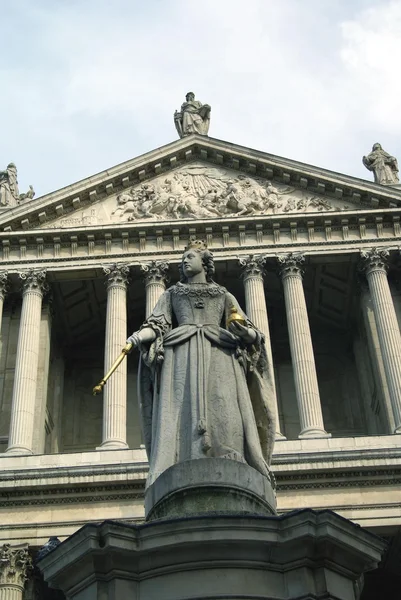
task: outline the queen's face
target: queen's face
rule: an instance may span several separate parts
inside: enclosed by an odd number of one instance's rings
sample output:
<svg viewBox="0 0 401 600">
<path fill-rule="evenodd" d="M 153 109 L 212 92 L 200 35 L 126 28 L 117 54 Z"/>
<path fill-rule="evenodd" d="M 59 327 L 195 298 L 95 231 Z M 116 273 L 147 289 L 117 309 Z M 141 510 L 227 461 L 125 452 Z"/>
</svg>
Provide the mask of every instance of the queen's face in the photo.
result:
<svg viewBox="0 0 401 600">
<path fill-rule="evenodd" d="M 182 268 L 183 272 L 186 277 L 192 277 L 200 273 L 204 270 L 202 260 L 201 253 L 191 250 L 187 250 L 189 251 L 185 252 L 182 258 Z"/>
</svg>

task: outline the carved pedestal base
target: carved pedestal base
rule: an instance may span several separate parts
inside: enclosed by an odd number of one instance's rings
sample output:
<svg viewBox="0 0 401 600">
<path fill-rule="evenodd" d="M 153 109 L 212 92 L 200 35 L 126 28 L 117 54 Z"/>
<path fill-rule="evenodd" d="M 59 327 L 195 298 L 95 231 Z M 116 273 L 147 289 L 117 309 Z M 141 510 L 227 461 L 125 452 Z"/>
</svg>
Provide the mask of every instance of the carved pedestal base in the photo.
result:
<svg viewBox="0 0 401 600">
<path fill-rule="evenodd" d="M 227 600 L 241 599 L 278 600 L 358 600 L 364 571 L 376 568 L 387 543 L 331 511 L 314 512 L 308 509 L 279 517 L 247 516 L 241 515 L 211 516 L 164 520 L 137 526 L 108 521 L 99 526 L 91 524 L 84 527 L 39 562 L 39 566 L 51 588 L 61 589 L 70 600 L 112 600 L 116 598 L 134 598 L 138 600 L 213 600 L 219 598 Z"/>
<path fill-rule="evenodd" d="M 179 463 L 171 467 L 159 476 L 155 482 L 147 489 L 145 496 L 145 514 L 147 520 L 161 519 L 209 514 L 248 514 L 271 515 L 276 514 L 276 499 L 271 482 L 264 476 L 248 465 L 237 461 L 220 458 L 206 458 Z"/>
</svg>

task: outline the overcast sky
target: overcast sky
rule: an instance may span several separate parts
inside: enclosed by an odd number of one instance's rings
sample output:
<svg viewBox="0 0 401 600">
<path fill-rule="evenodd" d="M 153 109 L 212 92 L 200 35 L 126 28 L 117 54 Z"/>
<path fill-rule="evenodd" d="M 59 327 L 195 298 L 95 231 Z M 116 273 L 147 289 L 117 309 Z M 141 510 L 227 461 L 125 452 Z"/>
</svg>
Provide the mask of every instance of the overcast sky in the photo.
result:
<svg viewBox="0 0 401 600">
<path fill-rule="evenodd" d="M 1 117 L 0 170 L 12 161 L 17 163 L 21 193 L 32 183 L 38 197 L 177 139 L 172 116 L 175 109 L 179 108 L 187 91 L 195 91 L 197 99 L 212 105 L 210 136 L 370 180 L 373 175 L 362 166 L 361 156 L 369 152 L 374 142 L 381 142 L 385 150 L 401 159 L 401 0 L 170 0 L 0 0 L 0 111 Z"/>
</svg>

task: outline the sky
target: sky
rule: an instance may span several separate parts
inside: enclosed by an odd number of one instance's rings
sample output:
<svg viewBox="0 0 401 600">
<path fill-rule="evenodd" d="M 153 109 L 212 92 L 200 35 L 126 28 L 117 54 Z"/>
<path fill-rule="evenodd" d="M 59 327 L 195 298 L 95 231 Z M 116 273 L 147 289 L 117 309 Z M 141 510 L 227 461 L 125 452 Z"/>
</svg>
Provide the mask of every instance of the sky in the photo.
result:
<svg viewBox="0 0 401 600">
<path fill-rule="evenodd" d="M 376 141 L 401 161 L 401 0 L 165 0 L 0 0 L 0 170 L 10 162 L 16 162 L 21 193 L 32 183 L 38 197 L 178 139 L 173 120 L 174 109 L 179 109 L 187 91 L 194 91 L 197 99 L 212 106 L 209 136 L 372 181 L 372 174 L 363 167 L 361 159 Z"/>
</svg>

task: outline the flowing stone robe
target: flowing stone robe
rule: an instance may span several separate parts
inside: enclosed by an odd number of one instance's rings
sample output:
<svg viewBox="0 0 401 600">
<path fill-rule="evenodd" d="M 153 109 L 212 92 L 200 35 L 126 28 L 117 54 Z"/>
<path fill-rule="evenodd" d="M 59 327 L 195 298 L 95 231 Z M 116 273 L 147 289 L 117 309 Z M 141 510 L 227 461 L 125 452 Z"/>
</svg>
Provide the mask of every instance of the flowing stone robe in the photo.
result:
<svg viewBox="0 0 401 600">
<path fill-rule="evenodd" d="M 264 344 L 264 336 L 250 322 L 241 310 L 235 298 L 225 288 L 213 283 L 176 284 L 168 289 L 160 298 L 154 310 L 142 327 L 151 327 L 156 335 L 155 342 L 140 347 L 141 355 L 138 388 L 144 439 L 150 464 L 148 487 L 163 472 L 171 466 L 182 461 L 211 457 L 219 457 L 245 462 L 270 479 L 269 469 L 275 434 L 275 415 L 272 382 Z M 247 325 L 256 331 L 257 337 L 253 345 L 245 344 L 220 325 L 225 322 L 232 306 L 247 320 Z"/>
<path fill-rule="evenodd" d="M 383 150 L 380 144 L 375 144 L 371 153 L 367 156 L 363 158 L 363 163 L 368 170 L 373 171 L 375 183 L 386 185 L 393 185 L 399 183 L 398 170 L 398 164 L 396 158 L 390 155 L 390 154 Z"/>
<path fill-rule="evenodd" d="M 176 127 L 180 137 L 193 134 L 207 135 L 210 124 L 210 106 L 202 103 L 196 100 L 189 100 L 182 104 L 180 113 L 176 113 L 175 117 Z M 180 121 L 179 126 L 177 126 L 177 121 Z"/>
</svg>

